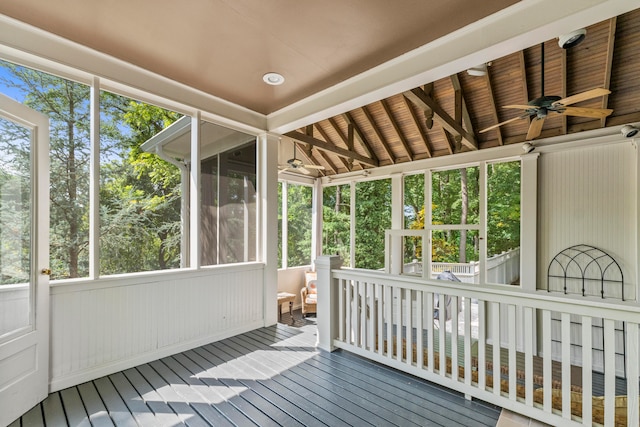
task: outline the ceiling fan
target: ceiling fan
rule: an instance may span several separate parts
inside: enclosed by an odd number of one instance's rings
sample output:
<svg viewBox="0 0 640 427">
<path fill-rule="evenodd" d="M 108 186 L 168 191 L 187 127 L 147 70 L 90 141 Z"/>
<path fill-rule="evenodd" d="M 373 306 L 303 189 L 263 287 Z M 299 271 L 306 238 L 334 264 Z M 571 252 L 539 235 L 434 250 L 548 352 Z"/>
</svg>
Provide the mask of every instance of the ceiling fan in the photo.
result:
<svg viewBox="0 0 640 427">
<path fill-rule="evenodd" d="M 544 42 L 541 45 L 541 88 L 542 96 L 531 101 L 526 105 L 507 105 L 502 108 L 524 109 L 524 114 L 481 130 L 478 132 L 483 133 L 509 123 L 526 118 L 531 118 L 530 126 L 527 133 L 526 140 L 531 140 L 536 138 L 541 134 L 544 122 L 547 117 L 552 117 L 560 115 L 596 118 L 603 118 L 608 116 L 614 111 L 611 109 L 571 107 L 569 105 L 597 97 L 606 95 L 610 93 L 609 89 L 601 88 L 596 88 L 578 94 L 563 98 L 559 96 L 544 96 Z"/>
<path fill-rule="evenodd" d="M 298 144 L 294 143 L 294 155 L 292 159 L 287 160 L 287 164 L 278 166 L 280 169 L 278 173 L 281 173 L 287 171 L 299 171 L 307 175 L 311 175 L 311 171 L 308 169 L 320 170 L 324 170 L 325 168 L 324 166 L 311 164 L 306 164 L 300 159 L 296 158 L 296 150 Z"/>
</svg>

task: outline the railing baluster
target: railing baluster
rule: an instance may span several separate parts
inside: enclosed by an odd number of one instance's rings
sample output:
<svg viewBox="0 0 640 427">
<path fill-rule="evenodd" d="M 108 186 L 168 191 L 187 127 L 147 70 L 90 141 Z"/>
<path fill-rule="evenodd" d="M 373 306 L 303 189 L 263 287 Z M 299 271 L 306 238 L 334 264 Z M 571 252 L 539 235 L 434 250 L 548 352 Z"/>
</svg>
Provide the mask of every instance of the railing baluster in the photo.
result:
<svg viewBox="0 0 640 427">
<path fill-rule="evenodd" d="M 608 319 L 604 319 L 603 323 L 604 329 L 604 365 L 605 383 L 604 416 L 605 414 L 604 423 L 605 427 L 614 426 L 615 417 L 615 321 Z M 633 380 L 637 382 L 637 377 Z M 632 404 L 637 404 L 637 401 Z"/>
<path fill-rule="evenodd" d="M 588 316 L 584 316 L 582 320 L 582 394 L 583 404 L 582 409 L 583 425 L 588 426 L 592 426 L 592 372 L 593 366 L 592 318 Z"/>
<path fill-rule="evenodd" d="M 550 413 L 552 412 L 552 360 L 551 324 L 551 311 L 547 310 L 542 310 L 543 329 L 542 333 L 543 347 L 543 392 L 544 390 L 543 405 L 544 411 Z"/>
<path fill-rule="evenodd" d="M 393 318 L 392 320 L 393 312 L 393 307 L 394 303 L 393 296 L 393 287 L 386 285 L 385 288 L 385 318 L 387 325 L 387 333 L 386 337 L 387 349 L 386 348 L 388 358 L 391 359 L 393 358 Z"/>
<path fill-rule="evenodd" d="M 410 289 L 405 289 L 406 325 L 406 363 L 411 366 L 413 362 L 413 356 L 412 321 L 412 301 L 413 291 Z"/>
<path fill-rule="evenodd" d="M 626 343 L 627 391 L 627 425 L 630 427 L 638 427 L 640 415 L 638 406 L 639 390 L 638 378 L 640 373 L 639 368 L 640 353 L 639 348 L 638 323 L 626 322 Z"/>
<path fill-rule="evenodd" d="M 438 348 L 439 354 L 439 372 L 441 376 L 446 376 L 446 323 L 447 317 L 446 302 L 446 298 L 445 294 L 441 293 L 438 296 L 438 316 L 439 338 Z"/>
<path fill-rule="evenodd" d="M 570 420 L 571 416 L 571 336 L 570 330 L 571 324 L 571 317 L 569 313 L 563 313 L 561 315 L 561 333 L 562 361 L 561 365 L 562 391 L 562 417 Z"/>
<path fill-rule="evenodd" d="M 345 342 L 345 307 L 345 284 L 346 280 L 341 278 L 338 282 L 338 321 L 339 319 L 338 328 L 339 339 L 341 342 Z"/>
<path fill-rule="evenodd" d="M 478 317 L 479 321 L 478 330 L 478 386 L 483 392 L 486 388 L 486 314 L 485 304 L 486 304 L 484 300 L 478 300 Z"/>
<path fill-rule="evenodd" d="M 451 377 L 454 381 L 458 380 L 458 320 L 458 297 L 454 295 L 455 296 L 450 296 L 451 324 Z"/>
<path fill-rule="evenodd" d="M 396 315 L 396 345 L 397 353 L 396 358 L 398 361 L 402 361 L 402 311 L 402 288 L 393 287 L 396 292 L 396 303 L 395 305 L 397 310 Z"/>
<path fill-rule="evenodd" d="M 351 312 L 352 314 L 353 295 L 352 288 L 353 284 L 353 280 L 346 280 L 345 283 L 345 313 L 345 317 L 346 339 L 346 343 L 351 344 L 353 343 L 353 336 L 352 319 Z"/>
<path fill-rule="evenodd" d="M 367 308 L 367 349 L 371 351 L 375 351 L 375 327 L 376 323 L 375 314 L 375 303 L 374 284 L 370 282 L 366 282 L 368 299 Z"/>
<path fill-rule="evenodd" d="M 524 323 L 524 331 L 525 335 L 524 339 L 525 353 L 525 403 L 529 406 L 533 406 L 533 358 L 534 326 L 534 315 L 535 311 L 530 307 L 524 307 L 523 311 Z"/>
<path fill-rule="evenodd" d="M 376 334 L 378 354 L 383 355 L 384 351 L 383 345 L 384 325 L 384 311 L 383 313 L 384 305 L 384 286 L 380 284 L 376 284 L 376 294 L 377 298 L 376 311 L 377 327 Z"/>
<path fill-rule="evenodd" d="M 466 385 L 470 386 L 472 382 L 472 368 L 471 363 L 472 353 L 471 349 L 472 343 L 471 318 L 472 302 L 470 297 L 463 297 L 464 311 L 464 381 Z"/>
<path fill-rule="evenodd" d="M 426 317 L 427 325 L 426 323 L 427 337 L 427 361 L 428 371 L 432 373 L 434 372 L 434 312 L 433 308 L 434 300 L 432 292 L 426 292 Z"/>
<path fill-rule="evenodd" d="M 516 391 L 517 383 L 517 351 L 516 344 L 517 346 L 516 335 L 517 328 L 516 319 L 516 306 L 510 303 L 507 307 L 508 331 L 507 330 L 508 339 L 508 355 L 509 393 L 509 397 L 512 401 L 517 399 L 517 389 Z"/>
<path fill-rule="evenodd" d="M 360 334 L 360 348 L 367 350 L 367 333 L 366 328 L 367 324 L 366 320 L 367 302 L 367 283 L 360 281 L 359 284 L 359 302 Z"/>
<path fill-rule="evenodd" d="M 501 378 L 501 364 L 500 349 L 501 345 L 500 332 L 500 303 L 496 302 L 492 302 L 492 328 L 493 350 L 492 366 L 493 372 L 493 393 L 500 396 L 501 392 L 501 386 L 500 382 Z"/>
<path fill-rule="evenodd" d="M 416 364 L 417 368 L 422 369 L 424 365 L 423 350 L 423 329 L 424 325 L 423 310 L 423 305 L 424 293 L 418 289 L 416 292 L 416 326 Z"/>
</svg>

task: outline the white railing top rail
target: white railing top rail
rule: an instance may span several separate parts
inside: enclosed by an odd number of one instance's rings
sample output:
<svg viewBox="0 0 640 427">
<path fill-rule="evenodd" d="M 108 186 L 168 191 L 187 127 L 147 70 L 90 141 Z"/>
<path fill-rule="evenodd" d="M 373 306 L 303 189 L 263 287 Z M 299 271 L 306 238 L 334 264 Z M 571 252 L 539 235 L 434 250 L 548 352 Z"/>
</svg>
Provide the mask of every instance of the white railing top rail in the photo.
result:
<svg viewBox="0 0 640 427">
<path fill-rule="evenodd" d="M 640 314 L 640 306 L 634 302 L 585 297 L 577 299 L 573 296 L 560 294 L 550 294 L 545 291 L 527 292 L 509 285 L 471 284 L 463 284 L 456 282 L 434 280 L 402 275 L 396 275 L 361 269 L 342 268 L 331 271 L 335 279 L 355 280 L 415 290 L 425 290 L 433 292 L 498 302 L 585 316 L 605 318 L 618 321 L 628 321 L 637 322 Z"/>
</svg>

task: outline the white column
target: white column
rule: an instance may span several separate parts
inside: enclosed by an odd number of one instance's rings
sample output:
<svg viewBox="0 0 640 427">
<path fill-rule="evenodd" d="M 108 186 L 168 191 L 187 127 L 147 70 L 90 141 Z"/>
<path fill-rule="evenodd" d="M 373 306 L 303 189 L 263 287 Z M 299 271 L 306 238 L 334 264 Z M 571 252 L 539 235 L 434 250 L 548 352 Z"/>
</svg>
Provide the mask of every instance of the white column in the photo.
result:
<svg viewBox="0 0 640 427">
<path fill-rule="evenodd" d="M 94 77 L 92 84 L 90 98 L 90 107 L 91 111 L 90 118 L 90 190 L 89 249 L 89 277 L 95 280 L 99 275 L 99 251 L 100 245 L 99 241 L 100 231 L 99 204 L 100 178 L 100 85 L 100 81 L 98 77 Z"/>
<path fill-rule="evenodd" d="M 537 171 L 537 161 L 540 153 L 530 153 L 522 156 L 521 165 L 521 223 L 520 228 L 521 232 L 520 241 L 520 282 L 523 290 L 536 291 L 537 281 L 536 277 L 537 269 Z"/>
<path fill-rule="evenodd" d="M 322 221 L 323 207 L 323 187 L 320 179 L 315 179 L 313 188 L 312 211 L 312 229 L 311 254 L 312 270 L 316 258 L 322 254 L 322 231 L 323 225 Z"/>
<path fill-rule="evenodd" d="M 277 323 L 278 255 L 278 237 L 277 232 L 278 210 L 277 206 L 278 198 L 277 194 L 278 178 L 278 146 L 279 136 L 272 134 L 264 134 L 257 137 L 259 202 L 258 217 L 259 224 L 258 233 L 260 240 L 258 247 L 259 252 L 258 259 L 264 263 L 264 325 L 268 326 Z"/>
<path fill-rule="evenodd" d="M 487 163 L 483 161 L 479 165 L 479 199 L 480 203 L 479 212 L 479 224 L 480 228 L 479 237 L 479 263 L 480 267 L 479 276 L 479 283 L 483 285 L 487 283 L 487 241 L 488 237 L 487 222 L 487 211 L 488 207 L 487 200 L 488 193 L 487 188 Z"/>
<path fill-rule="evenodd" d="M 189 240 L 190 246 L 190 267 L 196 269 L 200 267 L 201 261 L 201 241 L 200 237 L 201 219 L 201 197 L 200 184 L 201 180 L 200 137 L 200 128 L 201 116 L 200 111 L 196 111 L 191 120 L 191 138 L 190 169 L 190 213 L 189 230 L 190 236 Z"/>
<path fill-rule="evenodd" d="M 396 230 L 400 230 L 404 228 L 403 222 L 404 218 L 403 207 L 404 207 L 403 192 L 403 176 L 400 174 L 391 175 L 391 185 L 392 193 L 391 197 L 392 201 L 391 225 L 391 229 Z M 401 274 L 403 262 L 403 238 L 400 236 L 395 237 L 391 236 L 391 246 L 390 244 L 391 256 L 390 258 L 391 264 L 390 274 Z"/>
<path fill-rule="evenodd" d="M 340 268 L 341 264 L 340 256 L 321 256 L 316 259 L 317 283 L 318 288 L 317 313 L 318 347 L 327 351 L 334 351 L 333 341 L 338 335 L 338 292 L 331 274 L 331 270 Z"/>
</svg>

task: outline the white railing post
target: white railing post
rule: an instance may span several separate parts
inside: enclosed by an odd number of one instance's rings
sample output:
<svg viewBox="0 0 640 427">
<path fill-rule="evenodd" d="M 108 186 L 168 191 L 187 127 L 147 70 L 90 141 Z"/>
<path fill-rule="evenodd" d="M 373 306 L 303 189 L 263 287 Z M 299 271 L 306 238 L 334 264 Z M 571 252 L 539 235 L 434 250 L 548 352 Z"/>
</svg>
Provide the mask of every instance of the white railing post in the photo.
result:
<svg viewBox="0 0 640 427">
<path fill-rule="evenodd" d="M 320 256 L 315 261 L 317 276 L 317 285 L 318 289 L 317 310 L 318 347 L 324 350 L 332 351 L 336 348 L 333 345 L 333 340 L 338 337 L 338 317 L 339 313 L 338 300 L 338 289 L 332 276 L 331 271 L 338 268 L 342 265 L 342 259 L 338 256 Z"/>
</svg>

